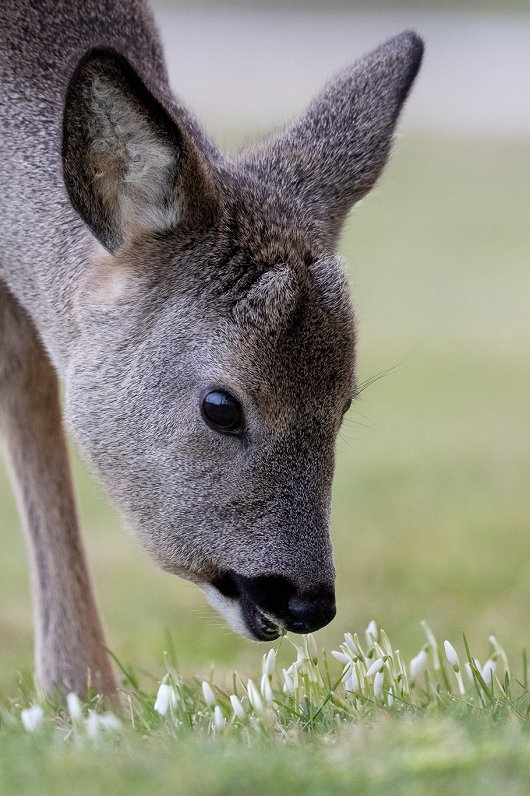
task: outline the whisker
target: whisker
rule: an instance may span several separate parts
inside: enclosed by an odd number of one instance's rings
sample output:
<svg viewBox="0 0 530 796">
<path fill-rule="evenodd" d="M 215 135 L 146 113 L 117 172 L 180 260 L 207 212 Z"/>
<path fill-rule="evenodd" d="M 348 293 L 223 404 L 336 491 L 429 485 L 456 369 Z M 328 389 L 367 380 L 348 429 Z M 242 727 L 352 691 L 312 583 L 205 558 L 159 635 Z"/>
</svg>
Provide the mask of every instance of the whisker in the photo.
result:
<svg viewBox="0 0 530 796">
<path fill-rule="evenodd" d="M 404 363 L 401 361 L 395 365 L 385 370 L 375 374 L 359 384 L 356 388 L 354 398 L 357 399 L 364 390 L 371 386 L 382 378 L 395 372 L 401 369 Z"/>
<path fill-rule="evenodd" d="M 352 405 L 352 406 L 348 412 L 347 415 L 351 413 L 355 414 L 361 417 L 369 423 L 373 424 L 373 422 L 370 417 L 369 417 L 361 412 L 356 408 Z M 351 418 L 347 418 L 350 419 L 351 421 Z"/>
<path fill-rule="evenodd" d="M 374 424 L 368 425 L 370 424 L 362 423 L 351 418 L 349 418 L 345 416 L 343 421 L 354 426 L 365 428 L 371 430 L 374 428 Z"/>
</svg>

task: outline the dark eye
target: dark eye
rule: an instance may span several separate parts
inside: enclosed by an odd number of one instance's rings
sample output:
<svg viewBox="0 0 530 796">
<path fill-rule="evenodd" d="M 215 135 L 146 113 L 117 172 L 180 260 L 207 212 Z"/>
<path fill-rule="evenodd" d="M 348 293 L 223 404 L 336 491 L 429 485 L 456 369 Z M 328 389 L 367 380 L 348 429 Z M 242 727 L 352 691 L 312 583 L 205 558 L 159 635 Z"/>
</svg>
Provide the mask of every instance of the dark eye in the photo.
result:
<svg viewBox="0 0 530 796">
<path fill-rule="evenodd" d="M 352 399 L 348 399 L 348 400 L 345 405 L 343 411 L 343 415 L 345 415 L 349 410 L 352 404 Z"/>
<path fill-rule="evenodd" d="M 241 405 L 238 400 L 228 393 L 221 390 L 215 390 L 208 393 L 203 399 L 201 408 L 204 419 L 210 427 L 217 431 L 234 433 L 242 430 L 243 418 L 243 413 Z"/>
</svg>

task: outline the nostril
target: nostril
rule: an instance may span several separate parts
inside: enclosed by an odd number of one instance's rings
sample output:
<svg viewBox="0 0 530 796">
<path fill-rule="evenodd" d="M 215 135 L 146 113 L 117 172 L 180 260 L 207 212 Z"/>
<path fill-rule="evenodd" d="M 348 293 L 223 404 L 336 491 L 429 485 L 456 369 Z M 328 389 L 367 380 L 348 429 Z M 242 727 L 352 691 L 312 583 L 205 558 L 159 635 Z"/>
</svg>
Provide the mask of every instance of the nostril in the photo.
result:
<svg viewBox="0 0 530 796">
<path fill-rule="evenodd" d="M 288 607 L 288 628 L 294 632 L 303 633 L 311 632 L 320 628 L 331 622 L 336 613 L 335 598 L 331 595 L 330 596 L 313 599 L 309 596 L 308 597 L 294 596 L 289 600 Z"/>
</svg>

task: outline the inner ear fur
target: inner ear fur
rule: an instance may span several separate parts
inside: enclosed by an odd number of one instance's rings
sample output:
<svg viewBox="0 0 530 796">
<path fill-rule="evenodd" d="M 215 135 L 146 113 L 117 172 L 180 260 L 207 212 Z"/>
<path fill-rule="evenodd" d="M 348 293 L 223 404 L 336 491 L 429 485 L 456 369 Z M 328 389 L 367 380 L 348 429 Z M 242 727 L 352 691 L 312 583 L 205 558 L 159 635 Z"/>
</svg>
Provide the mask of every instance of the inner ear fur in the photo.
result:
<svg viewBox="0 0 530 796">
<path fill-rule="evenodd" d="M 161 232 L 176 226 L 192 208 L 194 197 L 187 197 L 187 179 L 194 170 L 193 193 L 200 189 L 205 166 L 197 145 L 186 130 L 173 119 L 165 108 L 146 86 L 131 65 L 121 54 L 109 49 L 93 49 L 86 54 L 75 69 L 66 94 L 62 146 L 64 183 L 72 205 L 106 249 L 113 253 L 126 239 L 146 231 Z"/>
</svg>

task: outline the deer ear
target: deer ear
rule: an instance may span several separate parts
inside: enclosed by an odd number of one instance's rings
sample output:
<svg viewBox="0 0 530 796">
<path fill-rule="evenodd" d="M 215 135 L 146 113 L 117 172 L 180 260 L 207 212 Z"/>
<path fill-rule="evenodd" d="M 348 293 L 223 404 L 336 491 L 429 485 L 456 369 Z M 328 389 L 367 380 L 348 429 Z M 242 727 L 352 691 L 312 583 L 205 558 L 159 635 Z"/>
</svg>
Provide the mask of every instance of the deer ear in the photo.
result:
<svg viewBox="0 0 530 796">
<path fill-rule="evenodd" d="M 405 32 L 388 41 L 334 78 L 310 105 L 298 123 L 246 158 L 252 171 L 269 180 L 300 202 L 304 210 L 329 238 L 335 241 L 349 208 L 371 189 L 385 165 L 390 151 L 394 129 L 401 109 L 420 66 L 423 53 L 423 41 L 413 32 Z"/>
<path fill-rule="evenodd" d="M 102 244 L 112 253 L 126 239 L 143 232 L 164 231 L 176 225 L 190 208 L 190 203 L 186 201 L 187 182 L 194 172 L 194 192 L 206 176 L 198 148 L 187 130 L 176 122 L 162 105 L 151 93 L 125 58 L 113 50 L 95 49 L 87 53 L 79 64 L 69 84 L 65 104 L 62 148 L 64 181 L 72 205 Z"/>
</svg>

